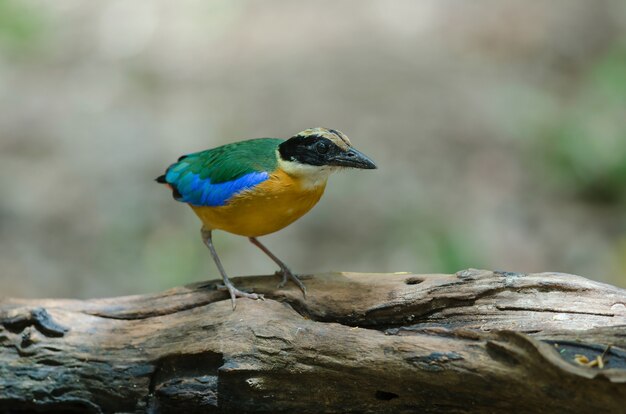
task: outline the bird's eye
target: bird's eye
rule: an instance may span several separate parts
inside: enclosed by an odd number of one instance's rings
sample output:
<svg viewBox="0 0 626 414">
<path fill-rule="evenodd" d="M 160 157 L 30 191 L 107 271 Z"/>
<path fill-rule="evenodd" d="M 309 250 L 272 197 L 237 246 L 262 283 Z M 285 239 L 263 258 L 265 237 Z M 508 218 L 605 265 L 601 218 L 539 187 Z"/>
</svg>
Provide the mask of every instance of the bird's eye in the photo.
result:
<svg viewBox="0 0 626 414">
<path fill-rule="evenodd" d="M 325 142 L 321 141 L 323 142 L 318 142 L 316 145 L 316 151 L 320 154 L 326 154 L 329 150 L 330 149 L 329 145 Z"/>
</svg>

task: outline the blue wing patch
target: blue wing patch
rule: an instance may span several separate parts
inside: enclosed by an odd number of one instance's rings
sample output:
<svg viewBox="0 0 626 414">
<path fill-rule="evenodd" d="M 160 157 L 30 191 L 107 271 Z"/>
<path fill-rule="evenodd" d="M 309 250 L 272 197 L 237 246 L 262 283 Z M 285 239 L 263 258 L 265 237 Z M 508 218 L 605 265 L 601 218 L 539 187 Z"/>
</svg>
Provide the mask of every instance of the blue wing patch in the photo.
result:
<svg viewBox="0 0 626 414">
<path fill-rule="evenodd" d="M 165 177 L 165 181 L 171 185 L 179 195 L 176 200 L 198 206 L 222 206 L 227 204 L 228 200 L 237 194 L 243 191 L 254 187 L 268 179 L 270 175 L 266 172 L 253 172 L 242 176 L 234 180 L 221 183 L 213 184 L 209 178 L 202 179 L 199 175 L 187 170 L 188 164 L 180 162 L 167 171 Z"/>
</svg>

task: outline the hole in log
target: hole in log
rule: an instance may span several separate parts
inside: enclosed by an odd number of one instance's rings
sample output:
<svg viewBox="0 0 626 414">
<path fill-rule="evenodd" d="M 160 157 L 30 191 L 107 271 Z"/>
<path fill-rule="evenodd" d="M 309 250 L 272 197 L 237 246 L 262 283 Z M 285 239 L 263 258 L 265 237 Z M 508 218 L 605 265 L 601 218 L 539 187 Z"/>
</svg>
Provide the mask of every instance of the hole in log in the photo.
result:
<svg viewBox="0 0 626 414">
<path fill-rule="evenodd" d="M 391 392 L 382 391 L 378 390 L 375 394 L 375 398 L 379 400 L 388 401 L 399 397 L 399 395 Z"/>
<path fill-rule="evenodd" d="M 223 354 L 210 352 L 182 355 L 169 355 L 161 358 L 153 375 L 153 387 L 159 384 L 173 379 L 177 379 L 183 377 L 201 377 L 207 375 L 217 376 L 218 370 L 224 363 Z"/>
<path fill-rule="evenodd" d="M 203 353 L 183 355 L 169 355 L 162 358 L 156 363 L 156 367 L 150 378 L 149 390 L 151 395 L 148 401 L 149 412 L 214 412 L 217 406 L 218 371 L 225 363 L 222 353 L 204 352 Z"/>
<path fill-rule="evenodd" d="M 414 285 L 422 283 L 424 280 L 423 278 L 415 277 L 411 277 L 405 280 L 405 284 L 410 285 Z"/>
</svg>

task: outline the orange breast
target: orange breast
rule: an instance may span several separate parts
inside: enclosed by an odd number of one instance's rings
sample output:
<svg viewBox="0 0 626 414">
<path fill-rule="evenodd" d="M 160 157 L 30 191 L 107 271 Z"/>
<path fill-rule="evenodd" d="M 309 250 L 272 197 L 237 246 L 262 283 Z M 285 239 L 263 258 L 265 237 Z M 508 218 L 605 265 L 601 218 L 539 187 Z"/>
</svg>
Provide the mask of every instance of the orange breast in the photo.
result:
<svg viewBox="0 0 626 414">
<path fill-rule="evenodd" d="M 233 197 L 226 206 L 208 207 L 191 206 L 198 216 L 206 229 L 217 229 L 248 237 L 256 237 L 275 232 L 287 226 L 309 211 L 320 199 L 325 189 L 326 181 L 313 188 L 304 188 L 301 181 L 297 178 L 287 174 L 283 170 L 279 170 L 267 180 L 250 190 L 245 191 Z"/>
</svg>

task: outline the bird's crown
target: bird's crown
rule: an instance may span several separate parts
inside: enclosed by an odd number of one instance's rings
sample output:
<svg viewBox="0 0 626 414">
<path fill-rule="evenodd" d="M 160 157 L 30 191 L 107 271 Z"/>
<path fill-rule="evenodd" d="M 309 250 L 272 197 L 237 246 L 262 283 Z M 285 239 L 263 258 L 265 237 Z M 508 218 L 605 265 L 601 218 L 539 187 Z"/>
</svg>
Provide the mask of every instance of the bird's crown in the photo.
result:
<svg viewBox="0 0 626 414">
<path fill-rule="evenodd" d="M 315 128 L 310 128 L 300 132 L 293 137 L 296 138 L 325 138 L 329 140 L 343 150 L 347 150 L 351 145 L 350 141 L 347 136 L 340 131 L 337 130 L 318 127 Z"/>
</svg>

